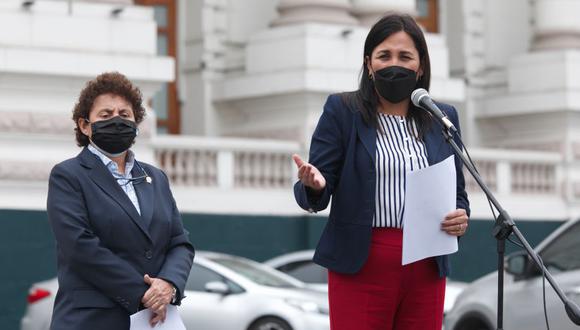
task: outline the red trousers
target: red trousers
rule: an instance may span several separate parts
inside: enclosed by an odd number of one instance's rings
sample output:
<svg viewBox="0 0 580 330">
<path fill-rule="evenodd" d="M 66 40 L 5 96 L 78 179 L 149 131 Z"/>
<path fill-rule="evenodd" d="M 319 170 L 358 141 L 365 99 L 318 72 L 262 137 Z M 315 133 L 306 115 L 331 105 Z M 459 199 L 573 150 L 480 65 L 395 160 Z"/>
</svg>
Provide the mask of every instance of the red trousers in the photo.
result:
<svg viewBox="0 0 580 330">
<path fill-rule="evenodd" d="M 425 259 L 405 266 L 401 266 L 402 246 L 402 230 L 390 228 L 374 228 L 368 260 L 359 272 L 355 274 L 343 274 L 330 271 L 328 281 L 330 312 L 331 330 L 442 330 L 445 287 L 445 278 L 439 278 L 437 266 L 433 258 Z"/>
</svg>

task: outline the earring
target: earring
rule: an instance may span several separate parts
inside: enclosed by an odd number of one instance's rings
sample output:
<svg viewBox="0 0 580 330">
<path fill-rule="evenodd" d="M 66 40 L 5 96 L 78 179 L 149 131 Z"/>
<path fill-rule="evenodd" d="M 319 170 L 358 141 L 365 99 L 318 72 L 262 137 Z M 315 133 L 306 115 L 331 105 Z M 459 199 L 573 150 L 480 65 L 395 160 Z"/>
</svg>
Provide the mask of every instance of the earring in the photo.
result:
<svg viewBox="0 0 580 330">
<path fill-rule="evenodd" d="M 371 73 L 369 73 L 368 76 L 369 80 L 373 80 L 373 77 Z"/>
</svg>

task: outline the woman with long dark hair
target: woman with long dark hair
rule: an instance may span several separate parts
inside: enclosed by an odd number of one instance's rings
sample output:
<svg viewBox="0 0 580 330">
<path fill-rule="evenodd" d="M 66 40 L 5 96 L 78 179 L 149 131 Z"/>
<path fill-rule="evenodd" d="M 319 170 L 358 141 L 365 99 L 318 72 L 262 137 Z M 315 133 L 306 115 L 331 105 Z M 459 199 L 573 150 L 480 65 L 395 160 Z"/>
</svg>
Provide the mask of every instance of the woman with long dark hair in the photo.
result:
<svg viewBox="0 0 580 330">
<path fill-rule="evenodd" d="M 448 256 L 444 255 L 421 260 L 405 266 L 401 265 L 403 220 L 406 173 L 440 162 L 454 153 L 442 136 L 440 124 L 432 119 L 428 113 L 415 107 L 410 101 L 411 92 L 417 88 L 429 89 L 430 77 L 430 64 L 428 51 L 423 32 L 411 16 L 391 12 L 380 20 L 371 29 L 365 41 L 362 74 L 358 91 L 329 96 L 311 141 L 309 162 L 304 162 L 298 155 L 293 156 L 298 168 L 298 181 L 294 188 L 296 200 L 301 207 L 312 212 L 325 209 L 332 198 L 332 204 L 328 221 L 320 239 L 314 258 L 315 262 L 329 269 L 329 293 L 331 330 L 405 329 L 440 330 L 442 326 L 445 280 L 450 271 Z M 468 225 L 469 205 L 466 193 L 461 161 L 456 158 L 456 209 L 441 219 L 441 229 L 449 235 L 460 236 L 464 234 Z M 437 103 L 458 129 L 459 123 L 456 110 L 450 105 Z"/>
</svg>

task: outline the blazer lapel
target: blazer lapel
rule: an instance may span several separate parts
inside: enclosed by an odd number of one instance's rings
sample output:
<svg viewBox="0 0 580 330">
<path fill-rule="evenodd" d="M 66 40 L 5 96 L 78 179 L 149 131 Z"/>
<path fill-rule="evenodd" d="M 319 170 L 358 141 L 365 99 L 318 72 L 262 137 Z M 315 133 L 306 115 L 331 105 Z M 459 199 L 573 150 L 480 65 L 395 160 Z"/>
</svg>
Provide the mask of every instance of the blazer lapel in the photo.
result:
<svg viewBox="0 0 580 330">
<path fill-rule="evenodd" d="M 365 123 L 359 110 L 355 114 L 355 126 L 358 134 L 365 148 L 371 157 L 373 166 L 376 164 L 376 140 L 377 136 L 376 129 L 370 127 Z"/>
<path fill-rule="evenodd" d="M 102 191 L 108 195 L 123 209 L 147 237 L 151 240 L 147 228 L 141 218 L 131 201 L 102 162 L 100 162 L 86 147 L 79 156 L 83 164 L 89 168 L 89 176 L 94 183 L 101 188 Z"/>
<path fill-rule="evenodd" d="M 427 156 L 429 165 L 433 165 L 441 161 L 441 157 L 440 150 L 442 146 L 446 143 L 443 137 L 442 126 L 437 122 L 434 119 L 429 130 L 424 137 L 425 146 L 426 144 Z"/>
<path fill-rule="evenodd" d="M 141 213 L 141 219 L 146 229 L 150 227 L 151 221 L 153 213 L 154 197 L 154 193 L 152 183 L 148 183 L 144 180 L 140 180 L 133 183 L 139 202 Z M 135 178 L 144 175 L 139 169 L 134 166 L 132 172 L 132 176 Z"/>
</svg>

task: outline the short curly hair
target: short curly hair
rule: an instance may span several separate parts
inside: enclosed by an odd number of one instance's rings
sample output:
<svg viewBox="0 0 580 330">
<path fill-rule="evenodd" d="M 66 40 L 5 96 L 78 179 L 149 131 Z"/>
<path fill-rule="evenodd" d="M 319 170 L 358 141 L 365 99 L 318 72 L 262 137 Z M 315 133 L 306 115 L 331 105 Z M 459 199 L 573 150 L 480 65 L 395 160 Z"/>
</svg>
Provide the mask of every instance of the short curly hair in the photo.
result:
<svg viewBox="0 0 580 330">
<path fill-rule="evenodd" d="M 89 137 L 84 134 L 81 130 L 78 122 L 80 118 L 84 118 L 88 119 L 95 100 L 98 96 L 106 94 L 112 94 L 122 97 L 131 104 L 136 123 L 138 124 L 142 122 L 145 116 L 146 111 L 142 104 L 142 93 L 127 77 L 120 73 L 116 72 L 107 72 L 99 75 L 94 79 L 87 82 L 84 88 L 80 93 L 78 101 L 75 105 L 72 118 L 76 125 L 75 130 L 77 146 L 83 147 L 89 145 Z"/>
</svg>

